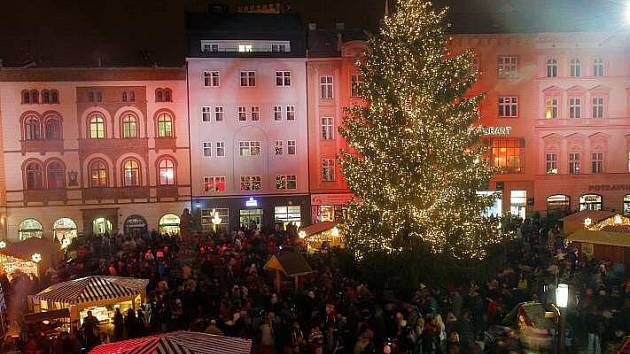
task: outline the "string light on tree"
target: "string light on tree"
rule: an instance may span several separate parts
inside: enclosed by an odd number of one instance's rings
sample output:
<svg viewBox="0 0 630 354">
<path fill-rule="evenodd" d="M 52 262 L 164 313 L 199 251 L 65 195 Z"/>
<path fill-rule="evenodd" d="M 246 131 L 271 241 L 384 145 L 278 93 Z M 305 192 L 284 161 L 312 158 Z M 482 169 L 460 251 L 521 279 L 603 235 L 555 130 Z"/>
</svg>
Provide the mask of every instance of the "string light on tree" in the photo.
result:
<svg viewBox="0 0 630 354">
<path fill-rule="evenodd" d="M 343 152 L 341 159 L 342 171 L 351 189 L 360 200 L 351 202 L 342 227 L 349 246 L 358 255 L 375 251 L 399 252 L 427 246 L 433 252 L 460 258 L 480 258 L 485 256 L 487 246 L 500 240 L 493 223 L 482 216 L 482 210 L 492 205 L 494 197 L 478 195 L 477 191 L 486 189 L 493 172 L 483 157 L 484 151 L 480 140 L 484 130 L 475 124 L 479 117 L 478 106 L 482 96 L 464 97 L 465 93 L 475 83 L 477 72 L 472 51 L 454 55 L 448 52 L 447 26 L 444 22 L 447 10 L 435 11 L 429 2 L 422 0 L 398 0 L 395 13 L 385 18 L 379 33 L 368 40 L 369 49 L 357 65 L 364 79 L 360 94 L 370 105 L 351 107 L 340 130 L 352 150 Z"/>
</svg>

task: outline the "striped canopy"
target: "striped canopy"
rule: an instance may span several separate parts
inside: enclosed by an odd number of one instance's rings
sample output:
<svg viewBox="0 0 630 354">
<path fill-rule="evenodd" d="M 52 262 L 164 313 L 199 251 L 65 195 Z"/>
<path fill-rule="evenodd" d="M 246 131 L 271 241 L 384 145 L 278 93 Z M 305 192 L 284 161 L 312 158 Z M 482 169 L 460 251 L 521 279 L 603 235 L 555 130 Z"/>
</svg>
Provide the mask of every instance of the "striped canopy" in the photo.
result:
<svg viewBox="0 0 630 354">
<path fill-rule="evenodd" d="M 75 304 L 85 303 L 122 298 L 126 298 L 138 295 L 143 292 L 148 284 L 149 280 L 124 277 L 106 276 L 89 276 L 53 285 L 37 294 L 32 296 L 32 300 L 44 300 L 52 302 L 57 302 L 76 305 Z"/>
<path fill-rule="evenodd" d="M 107 344 L 103 344 L 95 347 L 88 353 L 93 354 L 250 354 L 252 343 L 250 339 L 221 336 L 197 332 L 181 331 L 167 333 Z"/>
</svg>

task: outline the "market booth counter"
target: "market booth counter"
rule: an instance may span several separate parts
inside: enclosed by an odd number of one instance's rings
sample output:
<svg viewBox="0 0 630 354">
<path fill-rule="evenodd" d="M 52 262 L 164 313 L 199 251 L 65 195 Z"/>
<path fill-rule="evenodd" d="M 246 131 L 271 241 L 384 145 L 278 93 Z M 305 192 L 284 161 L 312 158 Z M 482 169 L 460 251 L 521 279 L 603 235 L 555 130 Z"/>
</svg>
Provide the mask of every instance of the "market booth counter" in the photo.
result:
<svg viewBox="0 0 630 354">
<path fill-rule="evenodd" d="M 324 250 L 328 248 L 344 248 L 345 246 L 340 230 L 335 222 L 325 221 L 300 228 L 299 237 L 306 246 L 308 252 L 311 253 Z"/>
<path fill-rule="evenodd" d="M 139 309 L 146 297 L 146 290 L 149 280 L 123 277 L 105 276 L 90 276 L 56 284 L 34 295 L 28 297 L 29 307 L 36 313 L 66 309 L 69 311 L 69 327 L 65 330 L 74 330 L 80 327 L 89 310 L 97 318 L 102 326 L 107 327 L 112 325 L 115 309 L 119 308 L 123 312 L 130 308 Z"/>
</svg>

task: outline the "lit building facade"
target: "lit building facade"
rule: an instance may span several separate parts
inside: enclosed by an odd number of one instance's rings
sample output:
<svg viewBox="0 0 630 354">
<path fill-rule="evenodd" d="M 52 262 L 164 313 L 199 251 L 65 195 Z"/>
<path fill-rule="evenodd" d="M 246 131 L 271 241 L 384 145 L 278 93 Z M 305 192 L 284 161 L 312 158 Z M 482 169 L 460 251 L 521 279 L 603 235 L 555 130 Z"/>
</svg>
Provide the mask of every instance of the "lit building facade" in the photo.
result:
<svg viewBox="0 0 630 354">
<path fill-rule="evenodd" d="M 191 14 L 188 19 L 189 51 L 187 66 L 191 139 L 191 167 L 193 210 L 204 231 L 213 228 L 215 224 L 224 229 L 239 227 L 271 228 L 278 224 L 310 224 L 310 200 L 308 192 L 308 154 L 306 82 L 306 63 L 302 27 L 299 18 L 293 14 L 211 13 L 205 14 Z"/>
<path fill-rule="evenodd" d="M 178 232 L 181 211 L 190 207 L 190 193 L 185 73 L 184 68 L 86 68 L 82 69 L 50 68 L 3 68 L 0 72 L 0 117 L 2 122 L 3 166 L 6 188 L 6 238 L 10 241 L 51 235 L 63 243 L 79 234 L 155 231 Z"/>
</svg>

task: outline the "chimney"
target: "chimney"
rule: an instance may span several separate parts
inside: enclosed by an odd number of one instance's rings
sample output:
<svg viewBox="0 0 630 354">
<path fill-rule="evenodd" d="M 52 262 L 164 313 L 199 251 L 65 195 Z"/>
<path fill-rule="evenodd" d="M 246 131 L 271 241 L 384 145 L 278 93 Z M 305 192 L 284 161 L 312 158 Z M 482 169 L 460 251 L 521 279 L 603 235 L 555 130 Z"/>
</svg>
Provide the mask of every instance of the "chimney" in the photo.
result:
<svg viewBox="0 0 630 354">
<path fill-rule="evenodd" d="M 337 22 L 336 25 L 336 30 L 339 31 L 344 31 L 345 27 L 345 23 L 343 22 Z"/>
<path fill-rule="evenodd" d="M 316 23 L 312 22 L 308 24 L 308 29 L 311 31 L 313 31 L 317 29 L 317 27 Z"/>
</svg>

